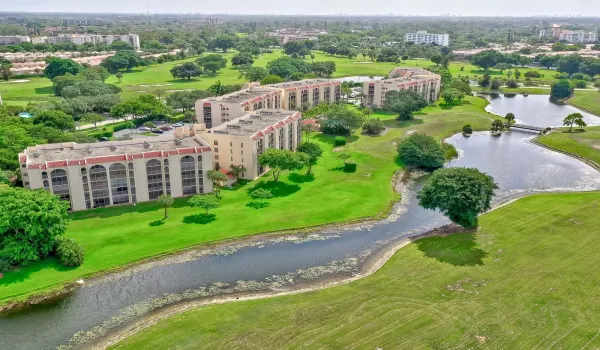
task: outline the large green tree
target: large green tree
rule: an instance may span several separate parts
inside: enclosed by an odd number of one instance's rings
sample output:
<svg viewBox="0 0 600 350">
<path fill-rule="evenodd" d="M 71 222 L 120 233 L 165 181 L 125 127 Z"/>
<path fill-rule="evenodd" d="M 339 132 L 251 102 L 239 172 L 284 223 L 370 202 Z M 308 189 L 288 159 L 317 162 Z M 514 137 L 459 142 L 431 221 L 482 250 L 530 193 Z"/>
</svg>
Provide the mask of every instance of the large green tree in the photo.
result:
<svg viewBox="0 0 600 350">
<path fill-rule="evenodd" d="M 485 50 L 471 56 L 470 59 L 471 63 L 486 70 L 497 65 L 499 63 L 504 62 L 504 56 L 499 52 L 495 50 Z"/>
<path fill-rule="evenodd" d="M 580 113 L 572 113 L 563 119 L 563 125 L 569 127 L 569 132 L 571 132 L 574 125 L 576 125 L 582 127 L 586 126 L 583 115 Z"/>
<path fill-rule="evenodd" d="M 44 70 L 44 74 L 47 78 L 52 79 L 58 76 L 62 76 L 66 74 L 70 74 L 75 75 L 83 70 L 83 66 L 76 62 L 71 59 L 64 59 L 56 57 L 53 57 L 46 60 L 47 65 Z"/>
<path fill-rule="evenodd" d="M 37 261 L 47 256 L 53 251 L 56 239 L 64 234 L 68 221 L 67 211 L 69 204 L 48 192 L 43 190 L 31 190 L 15 187 L 9 187 L 5 185 L 0 185 L 0 258 L 14 265 L 22 265 Z"/>
<path fill-rule="evenodd" d="M 551 97 L 555 98 L 556 99 L 562 99 L 570 97 L 573 92 L 573 89 L 571 85 L 569 80 L 563 79 L 556 82 L 551 85 Z"/>
<path fill-rule="evenodd" d="M 306 154 L 308 157 L 307 168 L 307 175 L 311 174 L 312 166 L 316 164 L 318 159 L 321 157 L 323 152 L 320 146 L 315 143 L 305 142 L 298 146 L 297 151 Z"/>
<path fill-rule="evenodd" d="M 440 142 L 439 142 L 432 137 L 419 133 L 414 133 L 401 141 L 398 145 L 398 155 L 401 161 L 406 165 L 425 168 L 438 168 L 443 166 L 445 162 L 445 154 Z"/>
<path fill-rule="evenodd" d="M 321 123 L 321 129 L 323 133 L 335 135 L 349 135 L 361 127 L 365 119 L 364 115 L 355 109 L 341 104 L 335 104 L 328 107 L 322 116 L 320 123 Z"/>
<path fill-rule="evenodd" d="M 33 124 L 39 124 L 43 125 L 63 131 L 74 130 L 74 122 L 73 117 L 61 111 L 57 110 L 47 110 L 37 113 L 33 119 Z"/>
<path fill-rule="evenodd" d="M 129 71 L 136 67 L 143 65 L 143 61 L 138 54 L 132 51 L 118 51 L 114 56 L 108 57 L 101 62 L 101 66 L 105 68 L 112 73 L 115 73 L 122 69 Z"/>
<path fill-rule="evenodd" d="M 217 196 L 209 194 L 203 195 L 196 195 L 190 198 L 188 202 L 190 206 L 205 209 L 207 216 L 210 209 L 215 209 L 221 206 L 220 200 Z"/>
<path fill-rule="evenodd" d="M 386 95 L 386 99 L 384 103 L 384 109 L 391 112 L 398 113 L 398 120 L 409 120 L 413 118 L 413 114 L 428 105 L 427 101 L 418 93 L 408 90 L 403 90 L 399 91 L 389 91 Z"/>
<path fill-rule="evenodd" d="M 473 168 L 448 168 L 436 170 L 426 182 L 422 189 L 418 193 L 417 197 L 421 206 L 427 209 L 439 210 L 453 222 L 466 228 L 475 228 L 478 224 L 478 215 L 490 209 L 494 191 L 498 186 L 492 177 Z"/>
<path fill-rule="evenodd" d="M 295 153 L 289 150 L 285 150 L 270 148 L 260 155 L 258 160 L 260 165 L 269 167 L 273 178 L 274 182 L 278 182 L 280 175 L 283 171 L 299 170 L 309 161 L 307 155 L 303 153 Z"/>
<path fill-rule="evenodd" d="M 202 74 L 202 70 L 200 68 L 196 63 L 192 62 L 188 62 L 174 67 L 169 71 L 174 78 L 185 79 L 189 80 L 194 77 L 198 77 Z"/>
</svg>

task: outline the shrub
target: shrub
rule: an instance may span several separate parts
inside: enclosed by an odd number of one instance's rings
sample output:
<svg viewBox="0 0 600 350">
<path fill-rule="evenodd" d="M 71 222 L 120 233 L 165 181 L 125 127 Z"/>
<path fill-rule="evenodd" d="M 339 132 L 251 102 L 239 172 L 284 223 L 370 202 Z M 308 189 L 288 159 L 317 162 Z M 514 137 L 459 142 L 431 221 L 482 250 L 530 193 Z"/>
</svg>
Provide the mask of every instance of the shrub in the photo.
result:
<svg viewBox="0 0 600 350">
<path fill-rule="evenodd" d="M 469 124 L 465 124 L 462 129 L 462 132 L 465 134 L 472 134 L 473 132 L 472 126 Z"/>
<path fill-rule="evenodd" d="M 580 88 L 582 89 L 587 88 L 587 85 L 586 81 L 582 80 L 576 80 L 572 81 L 572 86 L 575 88 Z"/>
<path fill-rule="evenodd" d="M 351 160 L 347 160 L 344 164 L 344 172 L 355 172 L 357 168 L 357 165 L 355 161 Z"/>
<path fill-rule="evenodd" d="M 385 128 L 385 127 L 382 121 L 378 118 L 371 118 L 366 120 L 362 127 L 363 132 L 364 132 L 368 134 L 377 135 L 381 133 Z"/>
<path fill-rule="evenodd" d="M 334 146 L 342 146 L 346 145 L 346 138 L 342 136 L 336 136 L 334 139 Z"/>
<path fill-rule="evenodd" d="M 583 73 L 578 72 L 571 75 L 570 78 L 573 80 L 589 80 L 590 78 L 591 77 Z"/>
<path fill-rule="evenodd" d="M 126 123 L 121 123 L 114 125 L 113 130 L 113 132 L 115 132 L 127 129 L 134 128 L 135 126 L 133 123 L 129 122 L 124 122 Z"/>
<path fill-rule="evenodd" d="M 458 152 L 454 146 L 450 144 L 446 143 L 442 143 L 442 148 L 444 151 L 445 158 L 446 160 L 450 160 L 458 157 Z"/>
<path fill-rule="evenodd" d="M 558 73 L 554 75 L 554 78 L 557 79 L 568 79 L 569 77 L 570 76 L 566 73 Z"/>
<path fill-rule="evenodd" d="M 439 142 L 432 137 L 424 134 L 414 133 L 400 142 L 398 148 L 399 157 L 405 164 L 418 167 L 429 168 L 437 168 L 442 167 L 445 161 L 445 152 Z"/>
<path fill-rule="evenodd" d="M 56 252 L 56 256 L 62 265 L 72 267 L 76 267 L 82 265 L 84 261 L 83 251 L 81 247 L 75 240 L 67 238 L 62 237 L 57 240 Z"/>
<path fill-rule="evenodd" d="M 113 136 L 113 132 L 111 131 L 97 131 L 95 132 L 88 133 L 90 134 L 88 135 L 98 139 L 105 137 L 109 138 Z"/>
<path fill-rule="evenodd" d="M 512 79 L 508 79 L 506 83 L 506 86 L 509 88 L 517 88 L 518 86 L 518 82 L 516 80 Z"/>
<path fill-rule="evenodd" d="M 543 75 L 537 71 L 528 71 L 524 73 L 525 78 L 526 77 L 533 78 L 539 78 L 543 77 Z"/>
<path fill-rule="evenodd" d="M 9 261 L 4 259 L 0 259 L 0 272 L 5 272 L 9 270 L 12 266 L 12 265 Z"/>
</svg>

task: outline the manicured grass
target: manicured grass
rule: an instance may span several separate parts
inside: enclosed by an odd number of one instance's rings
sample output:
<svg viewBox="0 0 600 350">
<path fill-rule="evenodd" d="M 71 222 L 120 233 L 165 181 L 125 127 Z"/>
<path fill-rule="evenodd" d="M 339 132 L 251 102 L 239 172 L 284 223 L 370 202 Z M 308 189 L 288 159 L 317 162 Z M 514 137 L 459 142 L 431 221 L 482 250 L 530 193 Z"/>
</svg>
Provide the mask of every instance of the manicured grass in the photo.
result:
<svg viewBox="0 0 600 350">
<path fill-rule="evenodd" d="M 77 269 L 64 269 L 50 259 L 13 272 L 6 273 L 0 284 L 0 304 L 15 299 L 22 299 L 33 293 L 59 287 L 62 283 L 149 257 L 201 244 L 265 232 L 290 229 L 376 216 L 385 211 L 398 196 L 390 187 L 390 179 L 398 166 L 395 162 L 395 141 L 405 135 L 408 130 L 418 130 L 439 138 L 460 130 L 465 123 L 473 125 L 474 130 L 488 127 L 491 119 L 483 109 L 488 102 L 480 98 L 469 97 L 462 106 L 446 109 L 439 107 L 427 107 L 414 121 L 398 124 L 393 115 L 378 113 L 373 116 L 382 118 L 389 129 L 384 135 L 375 137 L 354 134 L 346 147 L 358 164 L 358 169 L 354 174 L 341 171 L 341 162 L 335 158 L 331 137 L 312 135 L 311 141 L 319 142 L 325 153 L 314 168 L 315 179 L 303 176 L 303 172 L 284 175 L 280 184 L 273 185 L 268 176 L 231 190 L 223 190 L 223 206 L 205 217 L 202 210 L 189 208 L 185 199 L 179 199 L 169 211 L 170 219 L 163 221 L 163 209 L 155 203 L 141 203 L 136 205 L 100 209 L 74 213 L 66 235 L 81 243 L 85 252 L 85 263 Z M 246 191 L 255 186 L 271 188 L 276 197 L 269 201 L 269 207 L 257 210 L 246 206 L 250 201 Z"/>
<path fill-rule="evenodd" d="M 564 128 L 558 131 L 547 134 L 539 138 L 538 140 L 541 144 L 588 159 L 597 164 L 600 165 L 600 127 L 596 126 L 597 127 L 586 127 L 584 132 L 580 132 L 576 131 L 572 132 L 567 132 L 568 128 Z"/>
<path fill-rule="evenodd" d="M 597 264 L 600 241 L 598 237 L 600 192 L 574 194 L 549 194 L 527 197 L 482 217 L 480 231 L 424 239 L 399 250 L 385 266 L 372 276 L 349 284 L 319 291 L 259 300 L 229 303 L 192 310 L 160 322 L 116 345 L 114 349 L 216 349 L 235 348 L 258 349 L 340 349 L 344 348 L 383 349 L 451 348 L 456 349 L 488 348 L 501 349 L 600 348 L 598 292 L 600 273 Z"/>
<path fill-rule="evenodd" d="M 576 90 L 573 97 L 568 100 L 569 104 L 594 114 L 600 115 L 600 94 L 597 90 L 593 91 L 582 91 Z"/>
</svg>

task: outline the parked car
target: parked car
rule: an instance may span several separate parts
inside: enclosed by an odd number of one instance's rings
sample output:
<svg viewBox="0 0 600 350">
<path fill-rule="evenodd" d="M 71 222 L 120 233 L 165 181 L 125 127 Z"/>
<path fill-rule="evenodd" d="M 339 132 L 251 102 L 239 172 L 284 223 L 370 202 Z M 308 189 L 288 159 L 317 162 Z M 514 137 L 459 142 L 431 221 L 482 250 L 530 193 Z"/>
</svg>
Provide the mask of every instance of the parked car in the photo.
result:
<svg viewBox="0 0 600 350">
<path fill-rule="evenodd" d="M 100 137 L 99 140 L 99 142 L 105 142 L 110 140 L 109 138 L 105 137 Z"/>
<path fill-rule="evenodd" d="M 159 127 L 159 129 L 164 131 L 168 131 L 172 129 L 173 128 L 167 125 Z"/>
<path fill-rule="evenodd" d="M 156 128 L 154 128 L 150 130 L 152 131 L 150 132 L 160 134 L 164 133 L 164 131 L 160 129 Z"/>
<path fill-rule="evenodd" d="M 184 125 L 184 123 L 182 122 L 179 122 L 175 123 L 171 126 L 176 127 L 183 127 Z"/>
<path fill-rule="evenodd" d="M 147 127 L 143 126 L 139 127 L 139 130 L 142 131 L 150 131 L 151 129 Z"/>
</svg>

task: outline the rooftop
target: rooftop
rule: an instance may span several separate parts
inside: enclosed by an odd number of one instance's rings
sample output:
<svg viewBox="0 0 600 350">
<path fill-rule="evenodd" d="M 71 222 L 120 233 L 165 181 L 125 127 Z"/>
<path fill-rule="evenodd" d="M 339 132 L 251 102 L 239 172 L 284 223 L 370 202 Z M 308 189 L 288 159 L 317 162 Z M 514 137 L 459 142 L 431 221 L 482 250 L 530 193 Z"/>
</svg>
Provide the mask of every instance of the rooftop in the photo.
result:
<svg viewBox="0 0 600 350">
<path fill-rule="evenodd" d="M 40 145 L 29 147 L 23 152 L 26 159 L 20 158 L 21 162 L 25 161 L 29 164 L 43 164 L 46 162 L 59 161 L 84 160 L 92 158 L 120 155 L 138 155 L 149 152 L 164 151 L 177 151 L 183 149 L 209 147 L 208 144 L 198 137 L 188 137 L 181 139 L 176 139 L 171 136 L 159 137 L 161 136 L 119 141 L 114 141 L 80 144 L 72 142 Z"/>
<path fill-rule="evenodd" d="M 251 100 L 257 97 L 259 97 L 271 92 L 273 91 L 263 87 L 259 88 L 251 88 L 226 95 L 216 99 L 221 102 L 230 103 L 241 103 L 245 101 Z"/>
<path fill-rule="evenodd" d="M 307 80 L 294 81 L 275 84 L 268 85 L 269 87 L 278 88 L 286 88 L 302 86 L 308 85 L 325 83 L 330 82 L 337 82 L 337 80 L 327 79 L 305 79 Z"/>
<path fill-rule="evenodd" d="M 227 134 L 237 136 L 253 136 L 259 132 L 265 131 L 268 127 L 273 126 L 280 122 L 284 122 L 300 118 L 300 113 L 295 111 L 285 110 L 263 109 L 258 111 L 247 113 L 231 121 L 212 128 L 209 132 L 216 134 Z"/>
</svg>

